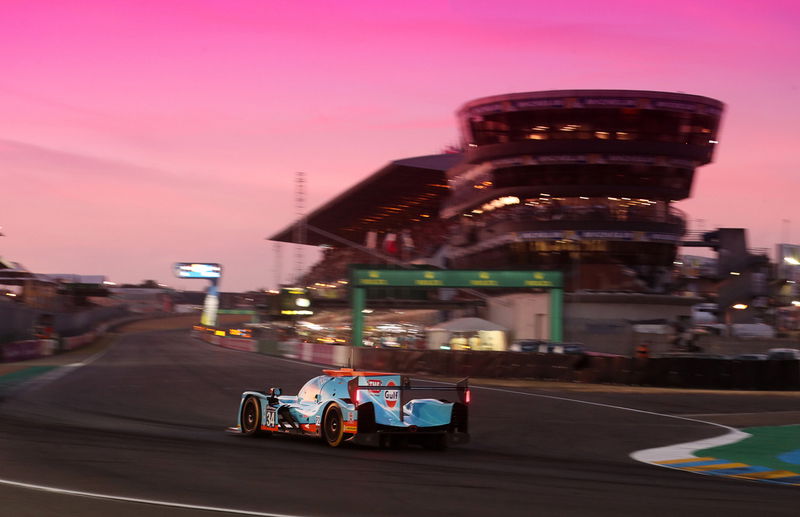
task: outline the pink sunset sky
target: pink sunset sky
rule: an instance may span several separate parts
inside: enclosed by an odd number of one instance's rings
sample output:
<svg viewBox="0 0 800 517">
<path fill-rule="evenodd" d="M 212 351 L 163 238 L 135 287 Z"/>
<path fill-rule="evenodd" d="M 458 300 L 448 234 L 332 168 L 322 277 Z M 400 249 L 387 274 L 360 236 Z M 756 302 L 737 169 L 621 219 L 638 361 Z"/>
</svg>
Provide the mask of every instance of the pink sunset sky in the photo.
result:
<svg viewBox="0 0 800 517">
<path fill-rule="evenodd" d="M 238 291 L 274 285 L 292 278 L 293 247 L 284 244 L 282 266 L 277 269 L 274 246 L 264 239 L 294 220 L 294 172 L 306 172 L 308 211 L 395 159 L 436 153 L 458 141 L 454 112 L 466 101 L 486 95 L 552 89 L 608 88 L 677 91 L 713 97 L 727 104 L 714 164 L 698 169 L 692 198 L 676 205 L 687 213 L 693 229 L 747 227 L 751 246 L 773 249 L 776 242 L 800 242 L 800 77 L 800 3 L 793 0 L 731 1 L 470 1 L 405 0 L 401 2 L 226 0 L 4 0 L 0 5 L 0 232 L 0 255 L 38 272 L 104 275 L 118 283 L 152 279 L 185 289 L 203 289 L 206 283 L 173 279 L 170 266 L 177 261 L 212 261 L 224 264 L 223 291 Z"/>
</svg>

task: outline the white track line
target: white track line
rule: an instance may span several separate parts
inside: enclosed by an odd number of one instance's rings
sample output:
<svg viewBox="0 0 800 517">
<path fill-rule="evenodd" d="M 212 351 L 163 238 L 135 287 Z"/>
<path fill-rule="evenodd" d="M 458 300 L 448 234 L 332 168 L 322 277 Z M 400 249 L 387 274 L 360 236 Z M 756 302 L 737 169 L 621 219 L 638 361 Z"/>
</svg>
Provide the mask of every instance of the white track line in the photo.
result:
<svg viewBox="0 0 800 517">
<path fill-rule="evenodd" d="M 700 423 L 723 428 L 729 431 L 737 431 L 735 428 L 713 422 L 682 416 L 666 414 L 626 407 L 563 397 L 524 392 L 513 390 L 504 389 L 479 386 L 472 386 L 470 387 L 492 391 L 497 391 L 541 398 L 571 402 L 632 412 L 688 421 Z"/>
<path fill-rule="evenodd" d="M 19 482 L 10 480 L 0 479 L 0 484 L 58 494 L 153 505 L 178 508 L 264 517 L 304 517 L 294 515 L 247 511 L 227 508 L 193 505 L 163 501 L 134 498 L 104 494 L 71 490 Z M 748 435 L 728 426 L 696 419 L 641 410 L 631 408 L 562 397 L 552 396 L 506 389 L 477 386 L 472 385 L 470 389 L 478 389 L 508 393 L 525 396 L 565 401 L 657 416 L 701 423 L 719 427 L 726 429 L 730 432 L 719 439 L 727 438 L 731 435 L 741 434 L 747 437 Z M 313 366 L 301 361 L 284 358 L 279 358 L 285 361 Z M 421 379 L 430 382 L 438 384 L 454 385 L 451 383 Z M 98 358 L 102 353 L 90 358 L 90 362 Z M 737 438 L 725 443 L 731 443 L 743 438 Z M 631 457 L 640 461 L 634 455 L 639 453 L 632 453 Z M 70 366 L 81 366 L 84 364 L 78 363 Z M 651 449 L 646 452 L 660 449 Z"/>
<path fill-rule="evenodd" d="M 113 342 L 101 350 L 86 358 L 82 361 L 68 364 L 58 365 L 52 370 L 46 373 L 37 376 L 21 384 L 17 389 L 28 389 L 37 387 L 43 385 L 48 384 L 65 376 L 81 367 L 86 366 L 94 362 L 107 353 Z M 104 337 L 100 336 L 98 339 Z"/>
<path fill-rule="evenodd" d="M 505 389 L 471 385 L 469 389 L 478 389 L 508 393 L 525 396 L 550 399 L 626 411 L 705 424 L 728 430 L 726 434 L 713 438 L 663 447 L 634 451 L 629 456 L 634 460 L 666 468 L 675 468 L 669 465 L 664 465 L 654 462 L 678 459 L 685 459 L 693 457 L 693 451 L 708 448 L 735 443 L 751 436 L 751 435 L 725 425 L 689 417 L 665 414 L 621 406 L 594 402 L 576 399 Z M 455 384 L 444 382 L 427 380 L 425 381 L 441 384 Z"/>
<path fill-rule="evenodd" d="M 734 429 L 730 433 L 718 437 L 662 447 L 642 450 L 631 453 L 630 457 L 638 461 L 653 464 L 657 466 L 672 468 L 678 468 L 673 465 L 664 465 L 657 462 L 673 460 L 694 458 L 694 451 L 732 444 L 752 436 L 753 435 Z"/>
<path fill-rule="evenodd" d="M 55 494 L 75 496 L 123 502 L 144 504 L 161 506 L 184 509 L 196 510 L 262 517 L 305 517 L 294 515 L 241 510 L 219 507 L 185 504 L 172 502 L 119 496 L 63 489 L 39 485 L 18 482 L 0 479 L 0 484 L 10 486 L 41 491 Z"/>
<path fill-rule="evenodd" d="M 262 517 L 306 517 L 295 515 L 250 511 L 227 508 L 185 504 L 166 501 L 152 500 L 81 491 L 20 482 L 6 479 L 0 479 L 0 485 L 10 486 L 56 494 L 125 502 L 177 508 Z M 95 361 L 105 354 L 110 347 L 107 348 L 89 357 L 83 361 L 60 366 L 49 372 L 23 384 L 26 388 L 30 388 L 51 382 Z"/>
</svg>

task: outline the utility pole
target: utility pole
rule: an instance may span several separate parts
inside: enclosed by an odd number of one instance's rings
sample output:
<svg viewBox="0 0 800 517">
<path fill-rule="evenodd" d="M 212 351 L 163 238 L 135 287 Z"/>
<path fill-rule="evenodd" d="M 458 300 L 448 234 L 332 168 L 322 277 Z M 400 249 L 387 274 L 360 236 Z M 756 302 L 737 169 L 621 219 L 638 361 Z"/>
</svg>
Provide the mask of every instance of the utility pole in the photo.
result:
<svg viewBox="0 0 800 517">
<path fill-rule="evenodd" d="M 304 264 L 303 255 L 304 251 L 303 248 L 306 242 L 307 233 L 306 229 L 305 210 L 305 174 L 301 171 L 296 172 L 295 193 L 295 205 L 297 220 L 297 224 L 295 225 L 293 239 L 295 243 L 295 272 L 296 274 L 295 281 L 299 283 L 303 273 Z"/>
<path fill-rule="evenodd" d="M 282 282 L 282 255 L 281 242 L 275 241 L 273 246 L 274 260 L 274 277 L 275 289 L 280 289 Z"/>
</svg>

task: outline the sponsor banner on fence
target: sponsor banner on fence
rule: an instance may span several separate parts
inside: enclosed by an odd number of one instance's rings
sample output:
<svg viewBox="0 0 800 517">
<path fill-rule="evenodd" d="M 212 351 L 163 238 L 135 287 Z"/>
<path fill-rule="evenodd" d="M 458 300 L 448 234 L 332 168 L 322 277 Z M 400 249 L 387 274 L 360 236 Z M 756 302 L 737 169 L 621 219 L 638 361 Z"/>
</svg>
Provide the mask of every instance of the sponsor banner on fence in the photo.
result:
<svg viewBox="0 0 800 517">
<path fill-rule="evenodd" d="M 231 338 L 221 338 L 221 346 L 231 349 L 249 352 L 257 352 L 257 342 L 251 339 L 241 338 Z"/>
<path fill-rule="evenodd" d="M 43 340 L 29 340 L 7 343 L 0 345 L 0 350 L 3 362 L 13 362 L 37 358 L 43 356 Z"/>
</svg>

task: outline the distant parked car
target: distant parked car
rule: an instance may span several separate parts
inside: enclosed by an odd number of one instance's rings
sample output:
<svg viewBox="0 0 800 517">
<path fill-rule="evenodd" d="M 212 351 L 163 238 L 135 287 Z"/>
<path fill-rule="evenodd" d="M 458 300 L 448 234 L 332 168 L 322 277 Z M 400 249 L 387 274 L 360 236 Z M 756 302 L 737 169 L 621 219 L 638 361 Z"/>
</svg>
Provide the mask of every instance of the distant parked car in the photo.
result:
<svg viewBox="0 0 800 517">
<path fill-rule="evenodd" d="M 656 354 L 651 357 L 656 358 L 677 358 L 700 359 L 730 359 L 730 356 L 722 354 L 695 352 L 664 352 L 666 353 Z"/>
<path fill-rule="evenodd" d="M 774 328 L 768 325 L 761 323 L 754 323 L 750 324 L 732 324 L 732 331 L 734 336 L 745 338 L 774 338 L 776 333 Z"/>
<path fill-rule="evenodd" d="M 577 343 L 555 343 L 542 340 L 533 340 L 523 339 L 514 341 L 510 346 L 510 351 L 527 352 L 552 353 L 567 354 L 581 354 L 586 353 L 585 345 Z"/>
<path fill-rule="evenodd" d="M 767 358 L 770 360 L 800 360 L 800 350 L 792 348 L 776 348 L 768 350 Z"/>
<path fill-rule="evenodd" d="M 746 354 L 741 354 L 733 357 L 734 360 L 742 360 L 749 361 L 754 360 L 756 361 L 765 360 L 769 359 L 767 354 L 749 353 Z"/>
<path fill-rule="evenodd" d="M 522 339 L 524 340 L 517 340 L 512 343 L 509 348 L 511 351 L 524 352 L 538 352 L 540 346 L 548 344 L 542 340 Z"/>
<path fill-rule="evenodd" d="M 724 335 L 729 334 L 736 337 L 745 338 L 774 338 L 776 335 L 775 329 L 768 325 L 761 323 L 727 325 L 720 323 L 703 324 L 694 326 L 694 333 L 699 334 Z"/>
<path fill-rule="evenodd" d="M 568 354 L 582 354 L 586 352 L 586 348 L 582 344 L 570 343 L 560 345 L 563 347 L 563 353 Z"/>
</svg>

